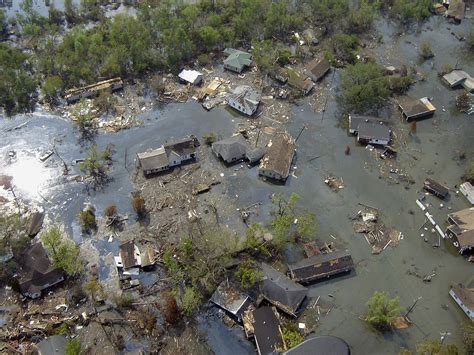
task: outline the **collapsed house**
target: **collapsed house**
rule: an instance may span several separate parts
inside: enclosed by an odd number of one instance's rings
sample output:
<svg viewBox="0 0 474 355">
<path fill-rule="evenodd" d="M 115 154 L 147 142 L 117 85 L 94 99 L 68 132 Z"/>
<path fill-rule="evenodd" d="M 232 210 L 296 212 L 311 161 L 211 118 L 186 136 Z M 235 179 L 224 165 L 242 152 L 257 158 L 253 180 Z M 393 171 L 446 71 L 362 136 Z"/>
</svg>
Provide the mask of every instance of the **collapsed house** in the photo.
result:
<svg viewBox="0 0 474 355">
<path fill-rule="evenodd" d="M 448 9 L 446 13 L 447 18 L 453 19 L 455 22 L 460 23 L 464 17 L 465 13 L 465 10 L 466 6 L 463 0 L 450 0 Z"/>
<path fill-rule="evenodd" d="M 263 283 L 261 285 L 261 293 L 264 299 L 265 299 L 279 309 L 288 314 L 295 317 L 302 303 L 306 297 L 308 292 L 308 289 L 296 283 L 269 265 L 262 262 L 262 271 L 264 275 Z"/>
<path fill-rule="evenodd" d="M 266 355 L 278 353 L 278 349 L 282 348 L 282 339 L 279 320 L 272 307 L 261 307 L 253 311 L 253 319 L 254 337 L 257 349 L 259 355 Z"/>
<path fill-rule="evenodd" d="M 226 312 L 230 316 L 241 323 L 243 314 L 250 302 L 249 296 L 243 293 L 238 286 L 233 283 L 229 283 L 228 281 L 223 281 L 217 288 L 211 297 L 210 301 Z"/>
<path fill-rule="evenodd" d="M 314 355 L 350 355 L 350 347 L 345 341 L 340 338 L 332 336 L 316 336 L 305 340 L 301 343 L 285 352 L 281 355 L 305 355 L 309 354 Z"/>
<path fill-rule="evenodd" d="M 203 74 L 197 71 L 193 70 L 187 70 L 185 69 L 180 72 L 178 76 L 181 81 L 192 84 L 193 85 L 199 85 L 202 83 L 203 79 Z"/>
<path fill-rule="evenodd" d="M 237 73 L 241 73 L 245 67 L 249 67 L 252 62 L 251 58 L 251 54 L 246 52 L 231 48 L 226 48 L 223 53 L 227 55 L 227 57 L 224 61 L 224 68 L 233 71 Z"/>
<path fill-rule="evenodd" d="M 267 147 L 267 150 L 260 164 L 258 173 L 262 176 L 272 179 L 285 182 L 288 177 L 295 152 L 295 140 L 286 132 L 275 133 Z"/>
<path fill-rule="evenodd" d="M 119 255 L 114 257 L 115 264 L 117 268 L 123 270 L 123 275 L 138 275 L 141 268 L 145 269 L 154 265 L 155 263 L 155 255 L 154 251 L 151 247 L 147 248 L 142 248 L 142 252 L 140 249 L 132 240 L 120 244 L 119 249 Z"/>
<path fill-rule="evenodd" d="M 315 58 L 305 66 L 306 74 L 313 80 L 311 81 L 317 82 L 320 80 L 329 72 L 330 68 L 330 64 L 326 59 L 320 58 Z"/>
<path fill-rule="evenodd" d="M 246 115 L 251 116 L 256 112 L 260 103 L 261 95 L 255 90 L 250 87 L 245 85 L 241 85 L 236 88 L 231 95 L 227 98 L 227 104 L 233 108 Z"/>
<path fill-rule="evenodd" d="M 449 226 L 447 227 L 446 234 L 452 241 L 453 245 L 457 248 L 460 254 L 462 254 L 466 252 L 474 249 L 474 206 L 454 213 L 448 214 L 448 220 Z"/>
<path fill-rule="evenodd" d="M 156 173 L 166 171 L 174 167 L 195 159 L 196 157 L 196 151 L 200 144 L 195 136 L 161 146 L 160 148 L 140 153 L 137 153 L 138 163 L 146 176 Z"/>
<path fill-rule="evenodd" d="M 251 165 L 257 162 L 263 157 L 265 153 L 265 149 L 257 147 L 253 149 L 249 147 L 247 142 L 244 137 L 240 133 L 230 137 L 213 143 L 211 147 L 212 150 L 216 156 L 224 161 L 225 163 L 230 164 L 246 159 L 248 160 Z"/>
<path fill-rule="evenodd" d="M 350 272 L 355 267 L 350 253 L 346 250 L 341 250 L 323 254 L 315 255 L 311 257 L 303 259 L 297 263 L 288 265 L 290 277 L 297 282 L 304 283 L 308 283 L 333 276 L 342 273 Z"/>
<path fill-rule="evenodd" d="M 398 105 L 399 110 L 402 114 L 403 118 L 407 121 L 423 118 L 431 116 L 435 113 L 436 109 L 427 97 L 419 99 L 415 99 L 406 97 L 408 98 L 403 98 L 399 100 Z"/>
<path fill-rule="evenodd" d="M 469 182 L 465 182 L 461 184 L 459 190 L 467 199 L 471 205 L 474 205 L 474 189 L 473 185 Z"/>
<path fill-rule="evenodd" d="M 63 281 L 65 277 L 63 270 L 53 266 L 42 244 L 40 243 L 36 243 L 29 247 L 23 252 L 23 256 L 19 262 L 20 266 L 19 277 L 19 285 L 20 291 L 23 295 L 34 299 L 41 296 L 41 292 Z"/>
<path fill-rule="evenodd" d="M 107 91 L 112 93 L 117 91 L 123 89 L 123 82 L 121 78 L 115 78 L 107 80 L 101 81 L 94 84 L 78 88 L 70 89 L 65 92 L 64 96 L 68 104 L 72 104 L 77 102 L 84 98 L 92 98 L 98 96 L 102 92 Z"/>
<path fill-rule="evenodd" d="M 470 320 L 474 322 L 474 288 L 466 288 L 463 284 L 459 284 L 451 287 L 449 293 L 453 299 L 463 311 L 470 319 Z"/>
<path fill-rule="evenodd" d="M 423 187 L 425 190 L 439 198 L 444 200 L 448 195 L 449 194 L 449 190 L 444 186 L 438 183 L 432 179 L 430 178 L 426 178 L 424 182 L 424 187 Z"/>
<path fill-rule="evenodd" d="M 462 86 L 469 92 L 474 92 L 474 79 L 467 73 L 461 70 L 454 70 L 449 73 L 444 75 L 442 78 L 445 83 L 451 88 L 456 88 Z"/>
<path fill-rule="evenodd" d="M 313 81 L 305 75 L 292 69 L 288 68 L 285 71 L 285 77 L 288 79 L 287 82 L 289 86 L 299 91 L 304 95 L 309 94 L 315 85 Z"/>
</svg>

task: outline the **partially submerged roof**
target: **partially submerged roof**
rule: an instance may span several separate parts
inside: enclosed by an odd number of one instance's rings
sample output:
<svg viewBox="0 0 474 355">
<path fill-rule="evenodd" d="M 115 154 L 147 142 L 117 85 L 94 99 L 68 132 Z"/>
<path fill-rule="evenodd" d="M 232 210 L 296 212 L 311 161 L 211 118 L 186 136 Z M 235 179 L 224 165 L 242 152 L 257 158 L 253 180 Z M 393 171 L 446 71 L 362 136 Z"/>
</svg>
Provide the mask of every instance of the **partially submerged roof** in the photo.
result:
<svg viewBox="0 0 474 355">
<path fill-rule="evenodd" d="M 309 62 L 306 66 L 306 70 L 310 72 L 313 77 L 313 79 L 317 81 L 324 77 L 329 70 L 330 68 L 330 64 L 326 59 L 320 58 L 316 58 Z"/>
<path fill-rule="evenodd" d="M 388 126 L 380 124 L 364 122 L 361 122 L 358 126 L 358 139 L 368 140 L 377 139 L 377 140 L 390 141 L 390 129 Z"/>
<path fill-rule="evenodd" d="M 474 207 L 472 207 L 454 213 L 448 214 L 448 217 L 455 222 L 456 225 L 462 230 L 474 230 Z"/>
<path fill-rule="evenodd" d="M 195 152 L 197 147 L 199 147 L 200 144 L 196 137 L 189 137 L 191 138 L 186 138 L 168 143 L 164 145 L 165 152 L 169 155 L 171 151 L 172 152 L 173 152 L 180 156 L 183 156 L 191 154 Z"/>
<path fill-rule="evenodd" d="M 444 186 L 442 185 L 430 178 L 426 178 L 424 182 L 424 189 L 443 199 L 449 194 L 449 190 Z"/>
<path fill-rule="evenodd" d="M 66 337 L 63 335 L 54 335 L 48 337 L 44 339 L 36 345 L 39 355 L 62 355 L 65 353 Z"/>
<path fill-rule="evenodd" d="M 254 324 L 253 323 L 255 341 L 257 346 L 258 354 L 263 355 L 272 354 L 277 353 L 277 349 L 281 348 L 282 339 L 281 338 L 278 319 L 273 311 L 272 307 L 260 307 L 253 312 Z"/>
<path fill-rule="evenodd" d="M 419 99 L 415 99 L 407 97 L 399 99 L 399 107 L 402 111 L 403 114 L 407 120 L 419 118 L 433 114 L 436 110 L 436 109 L 427 97 Z"/>
<path fill-rule="evenodd" d="M 210 299 L 213 303 L 240 319 L 241 313 L 243 310 L 243 308 L 249 298 L 248 295 L 244 294 L 237 285 L 231 282 L 223 281 L 218 287 Z"/>
<path fill-rule="evenodd" d="M 454 70 L 449 73 L 444 75 L 443 80 L 451 87 L 455 87 L 462 84 L 465 79 L 471 76 L 462 70 Z"/>
<path fill-rule="evenodd" d="M 358 130 L 359 124 L 364 123 L 377 123 L 384 122 L 384 120 L 382 120 L 376 117 L 360 115 L 351 114 L 348 116 L 349 122 L 349 129 L 351 133 L 359 131 Z"/>
<path fill-rule="evenodd" d="M 163 146 L 153 150 L 140 153 L 137 153 L 138 158 L 141 166 L 144 171 L 163 168 L 169 165 L 168 157 L 165 150 Z"/>
<path fill-rule="evenodd" d="M 309 355 L 307 354 L 316 355 L 350 355 L 350 350 L 349 346 L 345 341 L 340 338 L 332 336 L 316 336 L 311 338 L 307 339 L 298 345 L 294 347 L 283 353 L 283 355 Z"/>
<path fill-rule="evenodd" d="M 262 269 L 264 276 L 263 284 L 261 289 L 263 297 L 280 309 L 289 314 L 294 316 L 309 291 L 301 285 L 296 283 L 266 263 L 262 263 Z"/>
<path fill-rule="evenodd" d="M 250 66 L 252 61 L 251 60 L 251 54 L 250 54 L 246 52 L 231 48 L 225 48 L 224 53 L 229 56 L 224 60 L 224 64 L 227 65 L 237 68 L 241 68 L 245 66 Z"/>
<path fill-rule="evenodd" d="M 474 288 L 468 288 L 461 284 L 453 285 L 449 293 L 453 298 L 456 302 L 470 318 L 474 321 Z"/>
<path fill-rule="evenodd" d="M 178 74 L 179 78 L 190 83 L 196 83 L 202 80 L 202 73 L 199 72 L 194 70 L 188 70 L 184 69 Z"/>
<path fill-rule="evenodd" d="M 141 261 L 139 249 L 133 241 L 128 241 L 120 245 L 119 250 L 120 248 L 120 255 L 122 262 L 124 268 L 126 269 L 141 266 Z"/>
<path fill-rule="evenodd" d="M 237 102 L 244 109 L 240 111 L 248 112 L 253 114 L 257 109 L 261 99 L 261 95 L 255 90 L 249 86 L 245 85 L 240 85 L 234 90 L 232 95 L 229 96 L 229 98 Z"/>
<path fill-rule="evenodd" d="M 471 204 L 474 204 L 474 187 L 470 182 L 466 182 L 461 184 L 459 189 L 462 194 L 466 197 Z"/>
<path fill-rule="evenodd" d="M 266 154 L 262 160 L 259 169 L 264 170 L 271 170 L 279 174 L 284 180 L 288 177 L 295 151 L 295 141 L 287 132 L 282 132 L 274 135 L 268 145 Z"/>
<path fill-rule="evenodd" d="M 245 139 L 241 134 L 238 134 L 233 136 L 213 143 L 212 146 L 212 150 L 226 162 L 231 162 L 237 159 L 241 159 L 246 156 L 247 148 L 247 143 Z"/>
</svg>

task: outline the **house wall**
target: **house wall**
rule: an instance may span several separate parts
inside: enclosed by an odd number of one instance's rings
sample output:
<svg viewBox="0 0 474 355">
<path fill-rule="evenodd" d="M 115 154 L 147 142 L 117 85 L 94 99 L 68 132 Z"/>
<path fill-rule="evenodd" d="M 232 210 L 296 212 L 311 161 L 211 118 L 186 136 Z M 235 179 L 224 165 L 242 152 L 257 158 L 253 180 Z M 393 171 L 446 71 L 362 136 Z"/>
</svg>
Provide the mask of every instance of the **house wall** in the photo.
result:
<svg viewBox="0 0 474 355">
<path fill-rule="evenodd" d="M 452 297 L 453 299 L 459 306 L 464 312 L 471 320 L 474 320 L 474 310 L 472 310 L 463 303 L 461 299 L 459 299 L 456 293 L 451 289 L 449 293 Z"/>
<path fill-rule="evenodd" d="M 244 105 L 241 105 L 238 101 L 233 98 L 229 98 L 228 103 L 230 106 L 239 111 L 249 116 L 253 114 L 253 113 L 249 108 Z"/>
<path fill-rule="evenodd" d="M 259 171 L 259 175 L 265 176 L 273 179 L 280 180 L 285 180 L 285 178 L 278 173 L 273 170 L 264 169 L 260 169 Z"/>
<path fill-rule="evenodd" d="M 226 64 L 224 64 L 224 68 L 238 73 L 241 73 L 243 69 L 243 67 L 240 68 L 236 67 Z"/>
<path fill-rule="evenodd" d="M 148 175 L 160 172 L 166 171 L 170 169 L 170 166 L 167 166 L 163 167 L 154 169 L 144 170 L 143 171 L 145 175 Z"/>
</svg>

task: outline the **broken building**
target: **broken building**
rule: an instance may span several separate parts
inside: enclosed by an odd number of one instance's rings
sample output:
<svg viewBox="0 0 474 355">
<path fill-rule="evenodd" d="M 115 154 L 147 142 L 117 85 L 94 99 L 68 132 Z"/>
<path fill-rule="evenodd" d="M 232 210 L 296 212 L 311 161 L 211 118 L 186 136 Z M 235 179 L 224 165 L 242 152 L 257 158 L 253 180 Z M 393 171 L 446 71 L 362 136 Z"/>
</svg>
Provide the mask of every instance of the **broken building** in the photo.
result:
<svg viewBox="0 0 474 355">
<path fill-rule="evenodd" d="M 305 66 L 306 74 L 313 80 L 311 81 L 317 82 L 320 80 L 329 72 L 330 68 L 330 64 L 326 59 L 320 58 L 315 58 Z"/>
<path fill-rule="evenodd" d="M 254 337 L 257 349 L 259 355 L 278 354 L 278 349 L 282 349 L 282 340 L 279 320 L 272 307 L 261 307 L 252 312 L 254 321 L 253 325 L 254 331 Z"/>
<path fill-rule="evenodd" d="M 245 67 L 249 67 L 252 62 L 251 58 L 251 54 L 246 52 L 231 48 L 226 48 L 223 53 L 227 55 L 227 57 L 224 61 L 224 68 L 233 71 L 237 73 L 241 73 Z"/>
<path fill-rule="evenodd" d="M 424 189 L 430 193 L 441 199 L 445 199 L 448 195 L 449 194 L 449 190 L 447 188 L 430 178 L 426 178 L 424 182 Z"/>
<path fill-rule="evenodd" d="M 226 312 L 237 321 L 241 322 L 243 314 L 247 307 L 251 303 L 249 297 L 241 291 L 239 286 L 234 283 L 227 280 L 222 282 L 217 288 L 213 294 L 210 300 L 216 305 L 222 309 Z"/>
<path fill-rule="evenodd" d="M 264 277 L 261 287 L 261 295 L 269 302 L 284 312 L 292 316 L 296 316 L 297 313 L 308 292 L 306 288 L 296 283 L 269 265 L 262 262 L 262 270 Z"/>
<path fill-rule="evenodd" d="M 166 171 L 174 167 L 195 159 L 197 147 L 199 147 L 199 142 L 195 137 L 191 137 L 164 145 L 157 149 L 152 150 L 140 153 L 137 153 L 138 162 L 145 175 L 149 175 L 160 172 Z"/>
<path fill-rule="evenodd" d="M 116 267 L 124 270 L 124 275 L 134 275 L 139 273 L 139 269 L 142 265 L 141 254 L 139 249 L 137 245 L 132 241 L 128 241 L 121 244 L 119 248 L 119 256 L 114 256 Z"/>
<path fill-rule="evenodd" d="M 185 69 L 180 72 L 178 76 L 181 81 L 192 84 L 193 85 L 199 85 L 202 83 L 203 79 L 203 74 L 197 71 L 193 70 L 187 70 Z"/>
<path fill-rule="evenodd" d="M 455 22 L 460 23 L 464 17 L 465 13 L 466 6 L 463 0 L 450 0 L 448 9 L 446 13 L 447 18 L 452 18 Z"/>
<path fill-rule="evenodd" d="M 474 322 L 474 288 L 466 288 L 463 284 L 453 285 L 449 293 L 453 299 L 470 319 L 470 320 Z"/>
<path fill-rule="evenodd" d="M 267 150 L 259 166 L 259 175 L 272 179 L 285 182 L 288 177 L 295 152 L 295 141 L 287 132 L 281 132 L 275 134 L 272 138 L 267 147 Z"/>
<path fill-rule="evenodd" d="M 302 283 L 308 283 L 333 276 L 342 273 L 350 272 L 355 267 L 350 253 L 346 250 L 342 250 L 318 255 L 303 259 L 297 263 L 288 265 L 290 277 L 295 281 Z"/>
<path fill-rule="evenodd" d="M 469 182 L 465 182 L 461 184 L 459 190 L 467 199 L 471 205 L 474 205 L 474 189 L 473 185 Z"/>
<path fill-rule="evenodd" d="M 91 98 L 96 97 L 102 92 L 107 91 L 112 93 L 117 91 L 123 89 L 123 82 L 121 78 L 115 78 L 107 80 L 101 81 L 90 85 L 79 88 L 70 89 L 65 92 L 64 96 L 68 104 L 72 104 L 77 102 L 84 98 Z"/>
<path fill-rule="evenodd" d="M 454 213 L 448 214 L 448 220 L 449 226 L 447 227 L 446 234 L 452 241 L 454 246 L 458 249 L 459 253 L 462 254 L 466 252 L 474 249 L 474 206 Z"/>
<path fill-rule="evenodd" d="M 240 112 L 246 115 L 251 116 L 256 112 L 260 103 L 261 95 L 255 90 L 248 86 L 242 85 L 238 86 L 228 98 L 227 101 L 228 105 Z"/>
<path fill-rule="evenodd" d="M 289 68 L 285 69 L 285 75 L 288 79 L 288 85 L 293 88 L 299 91 L 304 95 L 309 94 L 315 85 L 313 81 L 306 75 Z"/>
<path fill-rule="evenodd" d="M 436 109 L 427 97 L 419 99 L 415 99 L 406 97 L 399 100 L 398 105 L 399 110 L 402 114 L 403 118 L 407 121 L 428 117 L 435 113 Z"/>
<path fill-rule="evenodd" d="M 216 156 L 220 158 L 225 162 L 229 164 L 245 159 L 247 150 L 247 142 L 241 134 L 237 134 L 233 136 L 213 143 L 212 144 L 212 149 Z"/>
<path fill-rule="evenodd" d="M 41 243 L 36 243 L 29 247 L 23 252 L 23 256 L 19 262 L 20 266 L 19 277 L 19 287 L 22 294 L 33 299 L 41 296 L 41 292 L 63 281 L 64 279 L 64 273 L 62 269 L 53 266 L 43 246 Z"/>
</svg>

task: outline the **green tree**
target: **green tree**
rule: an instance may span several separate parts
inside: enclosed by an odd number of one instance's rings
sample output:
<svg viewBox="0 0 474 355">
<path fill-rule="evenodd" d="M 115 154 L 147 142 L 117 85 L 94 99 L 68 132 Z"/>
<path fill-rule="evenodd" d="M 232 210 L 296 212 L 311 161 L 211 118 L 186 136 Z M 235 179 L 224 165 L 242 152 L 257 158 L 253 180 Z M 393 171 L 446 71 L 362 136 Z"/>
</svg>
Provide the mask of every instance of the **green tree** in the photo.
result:
<svg viewBox="0 0 474 355">
<path fill-rule="evenodd" d="M 365 319 L 371 326 L 380 331 L 386 331 L 391 329 L 391 323 L 399 314 L 401 310 L 398 297 L 392 299 L 384 292 L 375 291 L 374 293 L 367 303 L 367 311 Z"/>
<path fill-rule="evenodd" d="M 271 197 L 271 202 L 273 207 L 270 214 L 273 218 L 270 224 L 274 237 L 273 243 L 280 251 L 284 249 L 290 237 L 290 233 L 293 222 L 295 219 L 296 212 L 295 210 L 297 201 L 301 198 L 298 194 L 293 192 L 287 200 L 280 194 L 273 194 Z"/>
<path fill-rule="evenodd" d="M 282 328 L 282 333 L 285 344 L 287 349 L 290 349 L 298 345 L 304 341 L 304 336 L 298 331 L 294 325 L 287 323 Z"/>
<path fill-rule="evenodd" d="M 241 283 L 242 288 L 247 289 L 253 286 L 257 282 L 263 278 L 263 274 L 258 268 L 256 263 L 249 259 L 245 259 L 237 268 L 235 274 L 239 279 Z"/>
<path fill-rule="evenodd" d="M 345 63 L 355 63 L 356 59 L 355 49 L 357 48 L 358 42 L 356 35 L 341 34 L 337 34 L 332 37 L 332 47 L 334 55 L 336 58 Z"/>
<path fill-rule="evenodd" d="M 363 33 L 369 31 L 372 27 L 374 18 L 373 9 L 371 5 L 369 4 L 368 0 L 361 0 L 358 7 L 353 9 L 349 12 L 348 25 L 347 25 L 349 33 Z"/>
<path fill-rule="evenodd" d="M 463 91 L 457 95 L 456 98 L 456 108 L 461 112 L 465 112 L 470 109 L 471 105 L 471 98 L 467 92 Z"/>
<path fill-rule="evenodd" d="M 202 295 L 200 294 L 198 290 L 193 287 L 186 286 L 184 290 L 184 292 L 181 299 L 181 308 L 183 313 L 187 316 L 191 316 L 199 307 L 201 303 Z"/>
<path fill-rule="evenodd" d="M 456 346 L 452 344 L 443 344 L 440 340 L 434 339 L 428 339 L 421 343 L 416 345 L 416 350 L 417 354 L 422 355 L 457 355 L 459 354 L 458 350 Z"/>
<path fill-rule="evenodd" d="M 80 163 L 80 170 L 88 176 L 92 178 L 92 187 L 95 189 L 102 186 L 110 180 L 107 173 L 107 168 L 111 161 L 110 159 L 113 152 L 110 146 L 103 151 L 99 151 L 96 145 L 92 145 L 88 151 L 87 156 L 84 161 Z"/>
<path fill-rule="evenodd" d="M 62 79 L 58 76 L 49 76 L 43 83 L 41 90 L 47 101 L 51 102 L 55 102 L 62 89 L 63 85 Z"/>
<path fill-rule="evenodd" d="M 82 229 L 83 233 L 89 233 L 93 230 L 97 228 L 97 224 L 96 219 L 94 212 L 91 208 L 87 208 L 79 213 L 79 220 L 82 226 Z"/>
<path fill-rule="evenodd" d="M 68 274 L 72 276 L 78 275 L 83 269 L 83 263 L 81 258 L 79 257 L 80 249 L 78 245 L 66 236 L 63 236 L 63 234 L 58 226 L 55 225 L 51 227 L 41 235 L 41 240 L 45 248 L 52 259 L 55 266 L 63 269 Z"/>
<path fill-rule="evenodd" d="M 65 348 L 65 355 L 80 355 L 82 351 L 82 347 L 81 342 L 76 338 L 72 338 L 74 339 L 69 339 L 66 341 Z"/>
<path fill-rule="evenodd" d="M 221 42 L 221 38 L 220 34 L 217 30 L 212 27 L 208 26 L 204 26 L 199 29 L 199 37 L 202 43 L 205 50 L 209 51 L 213 49 Z"/>
<path fill-rule="evenodd" d="M 297 233 L 298 237 L 304 240 L 309 240 L 313 237 L 317 230 L 317 226 L 316 217 L 313 213 L 307 212 L 298 216 L 298 220 L 296 225 Z"/>
<path fill-rule="evenodd" d="M 4 10 L 2 9 L 0 9 L 0 38 L 5 37 L 7 34 L 8 28 L 8 24 L 7 17 Z"/>
</svg>

